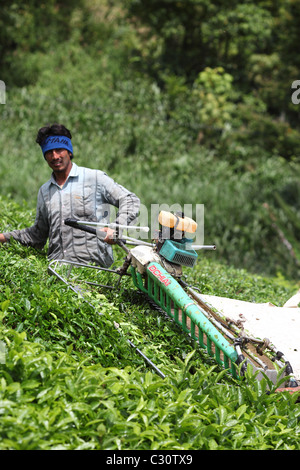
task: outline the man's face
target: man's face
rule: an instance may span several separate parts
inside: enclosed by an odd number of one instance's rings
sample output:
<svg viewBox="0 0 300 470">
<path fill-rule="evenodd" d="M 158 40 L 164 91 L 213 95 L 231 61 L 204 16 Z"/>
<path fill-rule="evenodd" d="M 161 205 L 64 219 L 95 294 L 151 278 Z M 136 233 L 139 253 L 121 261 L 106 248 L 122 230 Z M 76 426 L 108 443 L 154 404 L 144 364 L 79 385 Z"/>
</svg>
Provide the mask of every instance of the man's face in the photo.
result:
<svg viewBox="0 0 300 470">
<path fill-rule="evenodd" d="M 56 173 L 64 172 L 70 168 L 71 164 L 71 155 L 69 151 L 65 149 L 52 149 L 54 150 L 50 150 L 45 153 L 45 158 L 48 164 L 52 170 Z"/>
</svg>

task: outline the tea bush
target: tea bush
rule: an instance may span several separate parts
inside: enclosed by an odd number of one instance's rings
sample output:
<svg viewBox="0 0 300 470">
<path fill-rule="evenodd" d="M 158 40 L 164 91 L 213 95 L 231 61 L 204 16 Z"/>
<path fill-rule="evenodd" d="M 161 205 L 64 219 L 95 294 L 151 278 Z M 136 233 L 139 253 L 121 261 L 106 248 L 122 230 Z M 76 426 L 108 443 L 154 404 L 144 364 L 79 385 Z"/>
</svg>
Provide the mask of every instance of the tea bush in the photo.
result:
<svg viewBox="0 0 300 470">
<path fill-rule="evenodd" d="M 257 382 L 249 376 L 245 382 L 237 383 L 211 362 L 203 352 L 194 350 L 190 343 L 177 328 L 164 319 L 133 287 L 129 279 L 120 292 L 91 291 L 87 303 L 48 273 L 45 253 L 36 251 L 13 242 L 0 248 L 0 338 L 3 354 L 0 363 L 0 448 L 22 450 L 84 449 L 126 450 L 273 449 L 298 449 L 299 409 L 295 396 L 287 394 L 266 394 L 266 382 Z M 293 292 L 296 286 L 283 279 L 264 278 L 221 265 L 204 255 L 193 271 L 187 272 L 188 280 L 199 287 L 203 292 L 255 301 L 272 301 L 280 306 Z M 30 223 L 31 211 L 22 211 L 16 204 L 2 198 L 0 202 L 2 218 L 0 228 L 3 232 L 12 222 L 17 225 Z M 166 374 L 165 380 L 154 373 L 127 343 L 128 338 Z M 120 255 L 116 252 L 116 263 L 120 263 Z M 114 321 L 121 325 L 118 331 L 114 326 Z"/>
</svg>

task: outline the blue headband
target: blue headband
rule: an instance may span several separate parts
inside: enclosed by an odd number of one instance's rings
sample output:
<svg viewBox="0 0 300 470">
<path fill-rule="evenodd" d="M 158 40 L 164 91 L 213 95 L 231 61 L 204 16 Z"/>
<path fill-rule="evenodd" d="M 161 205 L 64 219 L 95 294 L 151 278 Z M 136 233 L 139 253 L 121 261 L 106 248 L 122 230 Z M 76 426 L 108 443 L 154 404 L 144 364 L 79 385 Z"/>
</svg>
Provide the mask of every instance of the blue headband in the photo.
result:
<svg viewBox="0 0 300 470">
<path fill-rule="evenodd" d="M 65 136 L 50 136 L 41 144 L 41 148 L 44 156 L 47 151 L 60 148 L 63 148 L 67 150 L 73 154 L 73 149 L 71 141 L 72 140 Z"/>
</svg>

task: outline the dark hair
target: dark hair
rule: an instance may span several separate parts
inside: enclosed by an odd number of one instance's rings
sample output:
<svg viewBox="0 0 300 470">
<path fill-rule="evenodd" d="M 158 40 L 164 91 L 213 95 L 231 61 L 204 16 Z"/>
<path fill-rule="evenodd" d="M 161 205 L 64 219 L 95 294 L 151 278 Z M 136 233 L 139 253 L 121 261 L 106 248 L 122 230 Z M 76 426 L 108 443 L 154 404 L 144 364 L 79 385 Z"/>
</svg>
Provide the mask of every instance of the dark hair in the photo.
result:
<svg viewBox="0 0 300 470">
<path fill-rule="evenodd" d="M 65 136 L 71 139 L 72 139 L 72 137 L 71 133 L 64 125 L 55 123 L 54 124 L 43 127 L 38 130 L 38 133 L 36 138 L 36 142 L 40 145 L 50 136 L 58 135 Z"/>
</svg>

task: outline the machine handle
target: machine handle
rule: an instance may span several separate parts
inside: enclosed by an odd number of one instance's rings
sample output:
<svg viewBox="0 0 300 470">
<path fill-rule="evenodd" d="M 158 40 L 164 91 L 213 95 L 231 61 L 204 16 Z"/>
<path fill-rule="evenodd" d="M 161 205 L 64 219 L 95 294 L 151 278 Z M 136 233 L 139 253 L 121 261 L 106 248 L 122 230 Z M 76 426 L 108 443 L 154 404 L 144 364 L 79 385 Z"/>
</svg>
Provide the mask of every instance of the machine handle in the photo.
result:
<svg viewBox="0 0 300 470">
<path fill-rule="evenodd" d="M 65 225 L 70 226 L 74 228 L 80 229 L 89 233 L 96 235 L 96 229 L 92 227 L 80 224 L 78 222 L 76 219 L 68 218 L 66 219 L 64 219 L 64 221 Z"/>
<path fill-rule="evenodd" d="M 101 240 L 104 240 L 108 233 L 98 228 L 96 228 L 78 223 L 77 219 L 68 218 L 64 220 L 65 225 L 71 226 L 71 227 L 79 229 L 92 234 L 96 236 Z M 125 240 L 118 239 L 118 241 L 123 242 L 125 242 Z"/>
</svg>

